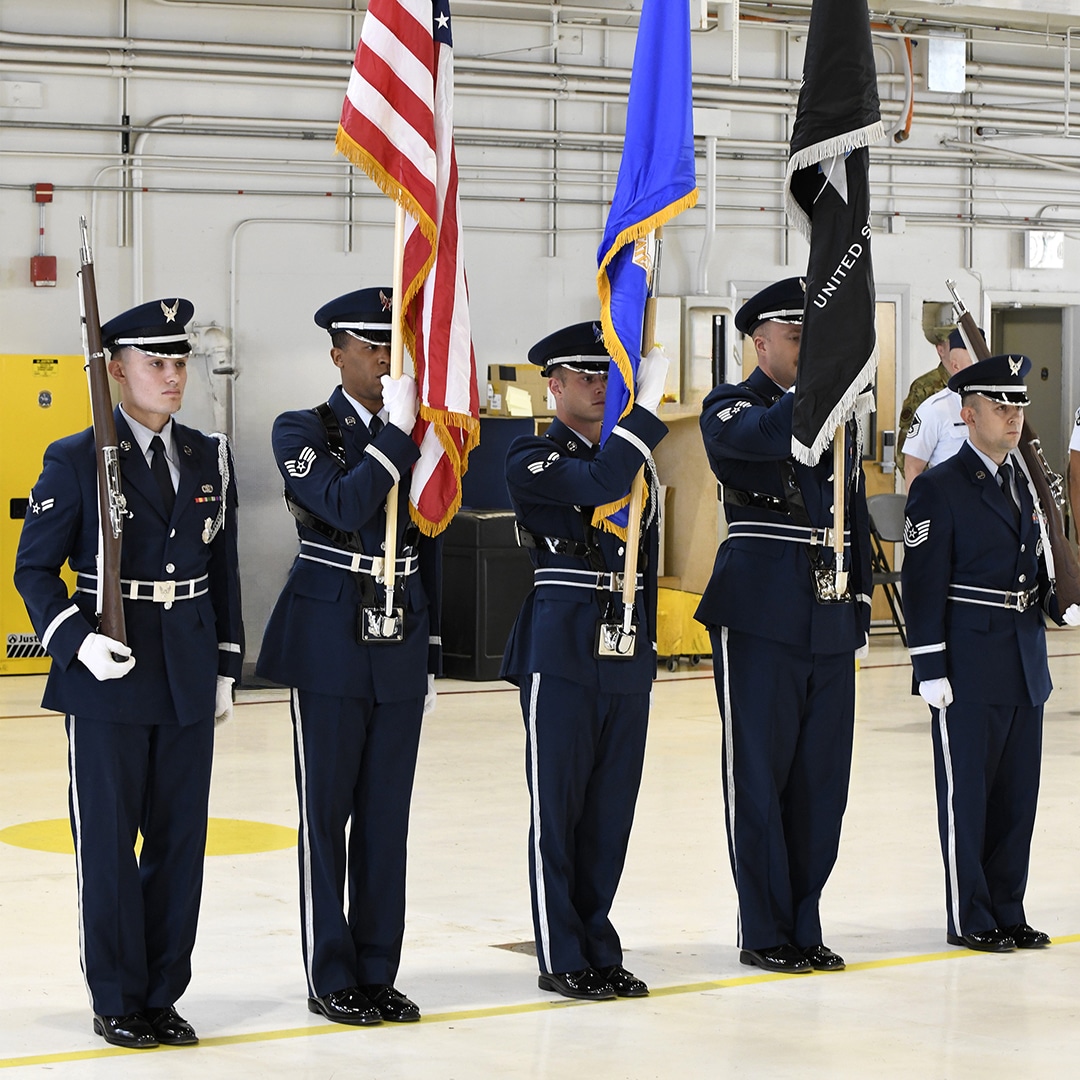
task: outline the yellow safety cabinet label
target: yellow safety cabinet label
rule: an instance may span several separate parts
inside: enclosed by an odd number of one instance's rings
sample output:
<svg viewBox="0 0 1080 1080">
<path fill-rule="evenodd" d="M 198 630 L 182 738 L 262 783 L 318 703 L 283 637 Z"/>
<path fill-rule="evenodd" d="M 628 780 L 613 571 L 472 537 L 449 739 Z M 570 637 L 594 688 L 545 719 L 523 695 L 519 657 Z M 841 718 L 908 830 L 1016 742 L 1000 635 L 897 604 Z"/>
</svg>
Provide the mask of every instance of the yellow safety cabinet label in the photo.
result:
<svg viewBox="0 0 1080 1080">
<path fill-rule="evenodd" d="M 27 674 L 48 671 L 49 662 L 40 645 L 12 579 L 18 542 L 32 486 L 40 474 L 45 448 L 55 440 L 88 427 L 91 421 L 87 383 L 83 355 L 22 355 L 0 354 L 0 674 Z M 64 576 L 72 589 L 73 577 L 65 567 Z"/>
</svg>

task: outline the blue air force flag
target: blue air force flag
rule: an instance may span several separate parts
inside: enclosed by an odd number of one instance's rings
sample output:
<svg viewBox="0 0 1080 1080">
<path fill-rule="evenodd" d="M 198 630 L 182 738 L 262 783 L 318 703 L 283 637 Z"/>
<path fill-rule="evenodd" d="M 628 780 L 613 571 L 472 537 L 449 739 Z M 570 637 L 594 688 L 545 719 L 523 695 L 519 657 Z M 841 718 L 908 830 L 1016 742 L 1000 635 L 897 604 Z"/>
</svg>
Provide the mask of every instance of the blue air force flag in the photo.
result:
<svg viewBox="0 0 1080 1080">
<path fill-rule="evenodd" d="M 646 299 L 649 293 L 652 256 L 649 234 L 685 209 L 696 205 L 697 193 L 693 138 L 689 4 L 682 0 L 643 0 L 630 84 L 623 155 L 602 242 L 598 251 L 598 288 L 605 345 L 611 358 L 602 442 L 632 405 L 634 380 L 643 345 L 641 338 Z M 597 523 L 621 533 L 625 529 L 627 497 L 597 509 Z M 618 511 L 614 521 L 606 520 Z"/>
<path fill-rule="evenodd" d="M 836 428 L 852 417 L 860 393 L 874 383 L 878 356 L 875 326 L 875 291 L 870 249 L 868 145 L 883 138 L 867 0 L 813 0 L 801 88 L 791 142 L 786 184 L 788 217 L 810 242 L 803 324 L 794 404 L 792 454 L 803 463 L 815 465 L 832 441 Z"/>
</svg>

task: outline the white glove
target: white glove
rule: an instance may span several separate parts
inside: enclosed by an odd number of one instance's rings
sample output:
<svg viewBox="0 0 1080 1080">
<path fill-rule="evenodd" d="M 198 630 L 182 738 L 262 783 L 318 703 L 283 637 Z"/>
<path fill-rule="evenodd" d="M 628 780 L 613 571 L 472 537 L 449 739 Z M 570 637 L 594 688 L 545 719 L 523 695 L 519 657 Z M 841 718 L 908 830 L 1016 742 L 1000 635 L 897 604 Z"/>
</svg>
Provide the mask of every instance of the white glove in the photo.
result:
<svg viewBox="0 0 1080 1080">
<path fill-rule="evenodd" d="M 924 680 L 919 683 L 919 694 L 931 707 L 939 710 L 947 707 L 953 700 L 953 694 L 948 678 L 938 678 L 940 679 Z"/>
<path fill-rule="evenodd" d="M 400 379 L 395 380 L 384 374 L 381 378 L 383 390 L 383 403 L 389 415 L 389 421 L 407 435 L 411 434 L 418 414 L 417 391 L 415 380 L 411 376 L 402 375 Z"/>
<path fill-rule="evenodd" d="M 101 634 L 89 633 L 78 649 L 78 658 L 99 682 L 122 678 L 135 666 L 135 660 L 129 646 Z M 119 661 L 114 659 L 114 655 L 125 658 Z"/>
<path fill-rule="evenodd" d="M 427 678 L 427 689 L 424 700 L 423 715 L 427 715 L 434 711 L 436 701 L 437 693 L 435 685 L 435 677 L 432 673 L 428 673 Z"/>
<path fill-rule="evenodd" d="M 1066 625 L 1074 627 L 1080 625 L 1080 604 L 1071 604 L 1065 611 L 1062 616 L 1063 620 Z"/>
<path fill-rule="evenodd" d="M 235 681 L 232 677 L 217 675 L 215 707 L 214 714 L 215 725 L 225 723 L 233 717 L 233 703 L 232 688 Z"/>
<path fill-rule="evenodd" d="M 647 355 L 640 361 L 637 372 L 635 391 L 635 403 L 656 415 L 665 386 L 669 363 L 669 359 L 660 346 L 654 346 Z"/>
<path fill-rule="evenodd" d="M 864 636 L 864 644 L 855 650 L 855 660 L 861 660 L 867 658 L 869 654 L 869 639 L 868 634 Z"/>
</svg>

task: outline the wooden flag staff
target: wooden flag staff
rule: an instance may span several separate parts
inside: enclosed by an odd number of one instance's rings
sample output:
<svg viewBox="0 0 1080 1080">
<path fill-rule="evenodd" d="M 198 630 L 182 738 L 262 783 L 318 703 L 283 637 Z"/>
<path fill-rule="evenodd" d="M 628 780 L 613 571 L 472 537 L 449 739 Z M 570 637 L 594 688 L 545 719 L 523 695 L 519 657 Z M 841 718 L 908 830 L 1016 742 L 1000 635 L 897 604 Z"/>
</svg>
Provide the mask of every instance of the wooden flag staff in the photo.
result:
<svg viewBox="0 0 1080 1080">
<path fill-rule="evenodd" d="M 628 507 L 628 514 L 622 594 L 623 604 L 623 631 L 630 633 L 635 606 L 641 523 L 645 492 L 644 465 L 633 479 Z M 658 286 L 661 246 L 663 237 L 663 225 L 655 228 L 656 248 L 643 317 L 640 356 L 646 356 L 654 345 L 656 317 L 656 294 Z"/>
<path fill-rule="evenodd" d="M 847 589 L 848 574 L 844 567 L 844 554 L 845 550 L 844 535 L 846 451 L 846 426 L 842 424 L 837 427 L 833 442 L 833 490 L 834 506 L 833 529 L 833 547 L 835 555 L 835 591 L 838 596 L 843 596 Z"/>
<path fill-rule="evenodd" d="M 405 208 L 398 202 L 395 209 L 390 360 L 389 378 L 396 380 L 402 378 L 404 345 L 401 315 L 405 219 Z M 386 523 L 383 556 L 383 580 L 385 588 L 385 611 L 387 616 L 392 615 L 396 572 L 397 548 L 397 526 L 400 483 L 395 483 L 388 493 L 386 501 Z"/>
</svg>

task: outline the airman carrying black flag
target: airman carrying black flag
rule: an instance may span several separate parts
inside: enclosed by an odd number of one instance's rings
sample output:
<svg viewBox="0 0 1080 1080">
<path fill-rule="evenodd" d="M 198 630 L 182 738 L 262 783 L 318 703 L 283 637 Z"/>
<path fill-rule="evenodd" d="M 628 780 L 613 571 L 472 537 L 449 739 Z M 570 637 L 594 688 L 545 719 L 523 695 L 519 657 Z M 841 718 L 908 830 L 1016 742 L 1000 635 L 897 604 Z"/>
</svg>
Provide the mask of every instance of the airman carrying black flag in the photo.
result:
<svg viewBox="0 0 1080 1080">
<path fill-rule="evenodd" d="M 804 62 L 803 79 L 792 136 L 786 184 L 788 216 L 811 243 L 794 408 L 792 450 L 795 457 L 809 466 L 817 463 L 839 427 L 853 415 L 859 394 L 874 382 L 878 357 L 875 327 L 875 291 L 870 250 L 868 146 L 883 137 L 866 0 L 814 0 Z"/>
</svg>

